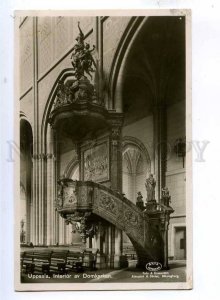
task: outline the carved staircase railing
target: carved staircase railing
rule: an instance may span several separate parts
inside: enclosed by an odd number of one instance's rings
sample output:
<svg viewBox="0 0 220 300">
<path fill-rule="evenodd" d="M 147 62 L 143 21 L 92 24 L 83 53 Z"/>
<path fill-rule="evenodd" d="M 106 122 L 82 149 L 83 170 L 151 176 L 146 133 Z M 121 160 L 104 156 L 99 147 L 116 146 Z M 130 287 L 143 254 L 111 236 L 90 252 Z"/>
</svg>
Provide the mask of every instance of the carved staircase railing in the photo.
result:
<svg viewBox="0 0 220 300">
<path fill-rule="evenodd" d="M 90 235 L 95 234 L 94 218 L 91 217 L 95 215 L 106 220 L 125 232 L 131 240 L 138 254 L 139 262 L 145 264 L 150 261 L 158 261 L 165 266 L 168 264 L 164 261 L 167 244 L 167 233 L 170 215 L 174 210 L 170 207 L 153 201 L 147 205 L 146 209 L 142 210 L 135 205 L 121 194 L 114 191 L 100 184 L 89 181 L 74 181 L 70 179 L 64 179 L 59 181 L 59 187 L 58 196 L 56 202 L 56 210 L 65 218 L 67 223 L 73 223 L 78 222 L 81 226 L 81 235 L 84 240 Z"/>
</svg>

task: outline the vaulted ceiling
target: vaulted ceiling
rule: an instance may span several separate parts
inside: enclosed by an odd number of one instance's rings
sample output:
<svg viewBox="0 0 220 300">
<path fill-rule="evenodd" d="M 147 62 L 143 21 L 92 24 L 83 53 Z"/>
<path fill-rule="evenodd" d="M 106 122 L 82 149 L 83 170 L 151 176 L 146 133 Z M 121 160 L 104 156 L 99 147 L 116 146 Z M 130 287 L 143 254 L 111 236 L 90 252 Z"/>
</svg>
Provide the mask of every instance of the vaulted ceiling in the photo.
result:
<svg viewBox="0 0 220 300">
<path fill-rule="evenodd" d="M 150 114 L 154 105 L 158 103 L 165 103 L 168 105 L 185 100 L 185 17 L 159 17 L 151 17 L 147 18 L 144 24 L 134 42 L 128 56 L 125 69 L 123 83 L 123 109 L 125 113 L 126 123 L 132 122 L 135 118 L 138 119 Z"/>
</svg>

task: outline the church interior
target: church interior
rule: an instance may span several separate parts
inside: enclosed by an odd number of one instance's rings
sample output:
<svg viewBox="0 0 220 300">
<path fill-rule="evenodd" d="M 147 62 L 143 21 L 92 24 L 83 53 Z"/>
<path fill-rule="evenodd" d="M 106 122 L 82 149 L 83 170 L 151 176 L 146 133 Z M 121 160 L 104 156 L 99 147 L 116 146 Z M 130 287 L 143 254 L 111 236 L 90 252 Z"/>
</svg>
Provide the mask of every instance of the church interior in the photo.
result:
<svg viewBox="0 0 220 300">
<path fill-rule="evenodd" d="M 85 268 L 93 270 L 120 269 L 127 268 L 132 264 L 137 268 L 145 268 L 149 262 L 156 262 L 164 269 L 168 269 L 171 262 L 186 262 L 186 172 L 185 168 L 186 106 L 185 16 L 118 17 L 120 16 L 61 17 L 29 17 L 21 18 L 19 28 L 20 72 L 20 228 L 21 272 L 34 273 L 56 272 L 62 274 L 75 270 L 79 271 Z"/>
</svg>

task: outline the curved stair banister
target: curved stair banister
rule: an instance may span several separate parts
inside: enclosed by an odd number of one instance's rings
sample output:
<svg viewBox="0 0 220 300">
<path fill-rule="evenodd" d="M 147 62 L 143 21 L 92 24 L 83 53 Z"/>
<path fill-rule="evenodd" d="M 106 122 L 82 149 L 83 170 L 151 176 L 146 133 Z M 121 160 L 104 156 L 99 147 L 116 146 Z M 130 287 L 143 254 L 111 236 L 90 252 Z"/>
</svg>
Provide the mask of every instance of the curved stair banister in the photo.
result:
<svg viewBox="0 0 220 300">
<path fill-rule="evenodd" d="M 80 233 L 84 243 L 87 237 L 94 235 L 95 231 L 95 218 L 91 216 L 97 216 L 107 221 L 126 233 L 132 242 L 137 253 L 139 265 L 146 265 L 146 263 L 154 261 L 160 262 L 166 269 L 167 265 L 167 258 L 165 254 L 167 247 L 167 233 L 170 215 L 173 211 L 169 203 L 159 204 L 154 200 L 148 204 L 146 208 L 142 210 L 121 194 L 103 185 L 90 181 L 74 181 L 71 179 L 63 179 L 58 182 L 59 186 L 58 195 L 56 201 L 56 209 L 64 219 L 65 217 L 67 223 L 76 223 L 80 224 Z"/>
</svg>

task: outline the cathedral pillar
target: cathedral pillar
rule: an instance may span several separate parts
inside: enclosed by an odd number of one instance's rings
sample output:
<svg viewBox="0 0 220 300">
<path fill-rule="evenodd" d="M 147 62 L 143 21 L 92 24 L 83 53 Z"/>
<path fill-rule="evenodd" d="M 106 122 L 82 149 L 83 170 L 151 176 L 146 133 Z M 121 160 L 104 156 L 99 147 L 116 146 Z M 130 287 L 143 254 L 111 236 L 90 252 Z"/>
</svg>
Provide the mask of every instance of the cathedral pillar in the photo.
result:
<svg viewBox="0 0 220 300">
<path fill-rule="evenodd" d="M 160 194 L 163 187 L 165 187 L 166 183 L 166 175 L 165 177 L 166 169 L 166 158 L 167 146 L 166 125 L 166 116 L 167 112 L 166 110 L 166 106 L 162 104 L 159 104 L 154 107 L 154 146 L 155 150 L 154 155 L 155 155 L 154 160 L 155 167 L 154 167 L 156 178 L 157 183 L 156 192 L 156 199 L 161 199 L 161 195 Z"/>
<path fill-rule="evenodd" d="M 56 217 L 56 213 L 54 208 L 55 188 L 56 187 L 55 182 L 55 157 L 53 153 L 47 155 L 47 173 L 46 171 L 47 177 L 47 187 L 46 191 L 47 207 L 47 222 L 46 227 L 47 225 L 46 232 L 47 232 L 46 239 L 46 244 L 49 245 L 54 245 L 56 244 L 55 237 L 55 231 L 56 225 L 55 227 Z"/>
<path fill-rule="evenodd" d="M 110 181 L 111 189 L 116 191 L 122 194 L 122 136 L 121 132 L 122 124 L 122 119 L 112 121 L 111 135 L 110 138 L 110 153 L 111 151 L 110 160 L 110 167 L 111 165 L 110 174 Z M 122 230 L 118 229 L 113 225 L 109 226 L 109 268 L 120 268 L 120 263 L 122 252 Z"/>
<path fill-rule="evenodd" d="M 168 238 L 169 220 L 169 215 L 170 214 L 166 213 L 163 220 L 162 219 L 161 226 L 161 232 L 163 243 L 163 267 L 164 269 L 168 269 L 169 268 L 168 263 Z"/>
</svg>

